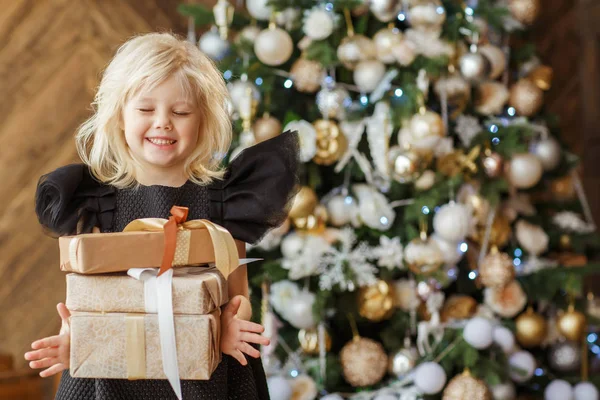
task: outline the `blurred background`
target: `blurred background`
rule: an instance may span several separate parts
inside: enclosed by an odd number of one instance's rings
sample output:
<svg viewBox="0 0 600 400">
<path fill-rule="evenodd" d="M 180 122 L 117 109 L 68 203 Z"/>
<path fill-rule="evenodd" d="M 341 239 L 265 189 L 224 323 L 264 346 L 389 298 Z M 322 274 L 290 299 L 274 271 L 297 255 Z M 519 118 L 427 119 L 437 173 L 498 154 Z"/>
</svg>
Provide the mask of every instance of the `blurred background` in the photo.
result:
<svg viewBox="0 0 600 400">
<path fill-rule="evenodd" d="M 174 0 L 76 0 L 0 0 L 0 106 L 0 135 L 3 144 L 0 153 L 0 345 L 0 399 L 48 399 L 53 397 L 56 380 L 49 378 L 44 380 L 28 367 L 23 355 L 33 340 L 58 333 L 60 323 L 55 306 L 64 299 L 65 285 L 64 274 L 59 271 L 57 241 L 44 235 L 35 217 L 33 200 L 38 177 L 60 166 L 78 161 L 73 138 L 76 127 L 90 115 L 90 106 L 101 72 L 119 45 L 133 34 L 156 31 L 171 31 L 186 36 L 188 32 L 188 19 L 177 11 L 182 1 Z M 531 27 L 533 40 L 540 60 L 554 71 L 552 84 L 544 99 L 546 111 L 559 116 L 560 138 L 581 160 L 581 175 L 596 223 L 600 221 L 600 131 L 598 124 L 600 100 L 600 3 L 596 0 L 544 0 L 539 15 Z M 592 279 L 585 283 L 591 291 L 600 294 L 600 287 Z M 216 3 L 195 1 L 187 3 L 205 4 L 209 9 Z"/>
</svg>

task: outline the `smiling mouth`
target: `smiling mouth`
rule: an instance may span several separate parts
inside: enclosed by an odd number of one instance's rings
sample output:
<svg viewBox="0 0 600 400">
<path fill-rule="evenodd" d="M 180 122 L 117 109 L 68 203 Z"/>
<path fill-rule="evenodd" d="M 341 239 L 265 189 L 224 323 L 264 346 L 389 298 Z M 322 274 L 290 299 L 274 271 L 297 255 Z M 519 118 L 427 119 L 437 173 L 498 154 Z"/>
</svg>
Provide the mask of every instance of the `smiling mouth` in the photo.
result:
<svg viewBox="0 0 600 400">
<path fill-rule="evenodd" d="M 163 139 L 151 138 L 146 138 L 146 140 L 153 144 L 160 146 L 167 146 L 175 144 L 178 141 L 174 140 Z"/>
</svg>

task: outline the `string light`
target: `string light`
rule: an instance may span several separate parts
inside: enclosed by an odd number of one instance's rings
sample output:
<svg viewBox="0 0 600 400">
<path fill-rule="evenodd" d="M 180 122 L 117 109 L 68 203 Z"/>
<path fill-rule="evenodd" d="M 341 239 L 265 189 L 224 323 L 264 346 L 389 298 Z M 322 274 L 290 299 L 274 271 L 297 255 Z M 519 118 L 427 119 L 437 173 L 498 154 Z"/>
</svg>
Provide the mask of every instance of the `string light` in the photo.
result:
<svg viewBox="0 0 600 400">
<path fill-rule="evenodd" d="M 290 79 L 287 79 L 284 83 L 284 87 L 288 89 L 292 87 L 293 83 L 294 82 Z"/>
<path fill-rule="evenodd" d="M 263 81 L 264 80 L 260 77 L 257 77 L 255 81 L 256 85 L 260 86 L 261 84 L 262 86 Z"/>
<path fill-rule="evenodd" d="M 478 274 L 477 273 L 476 271 L 471 271 L 468 275 L 469 279 L 474 280 L 476 279 Z"/>
<path fill-rule="evenodd" d="M 498 126 L 494 124 L 492 124 L 489 129 L 491 133 L 497 133 L 498 131 Z"/>
<path fill-rule="evenodd" d="M 500 143 L 500 139 L 498 137 L 494 137 L 492 140 L 492 142 L 495 146 L 496 145 Z"/>
<path fill-rule="evenodd" d="M 459 248 L 462 253 L 466 253 L 468 249 L 468 244 L 466 242 L 462 242 L 459 247 Z"/>
<path fill-rule="evenodd" d="M 223 75 L 225 80 L 229 80 L 232 76 L 232 71 L 228 70 L 226 70 Z"/>
<path fill-rule="evenodd" d="M 430 209 L 426 206 L 423 206 L 421 210 L 423 214 L 428 215 L 430 213 Z"/>
<path fill-rule="evenodd" d="M 368 104 L 368 97 L 366 95 L 362 95 L 360 98 L 360 100 L 361 104 L 366 105 Z"/>
<path fill-rule="evenodd" d="M 395 96 L 397 97 L 401 97 L 403 96 L 403 92 L 402 89 L 398 88 L 395 91 Z"/>
<path fill-rule="evenodd" d="M 521 259 L 519 258 L 515 258 L 513 261 L 513 265 L 516 267 L 520 266 L 521 264 Z"/>
<path fill-rule="evenodd" d="M 587 337 L 588 344 L 589 343 L 593 343 L 598 339 L 598 335 L 595 333 L 590 333 Z"/>
<path fill-rule="evenodd" d="M 400 12 L 397 17 L 398 20 L 402 22 L 406 20 L 406 14 L 405 16 L 404 12 Z"/>
<path fill-rule="evenodd" d="M 516 112 L 515 108 L 513 107 L 509 107 L 507 111 L 510 116 L 515 116 Z"/>
<path fill-rule="evenodd" d="M 381 224 L 385 226 L 387 226 L 389 222 L 388 218 L 384 216 L 383 215 L 380 219 Z"/>
<path fill-rule="evenodd" d="M 520 248 L 516 248 L 514 251 L 514 256 L 517 257 L 521 257 L 523 253 L 521 249 Z"/>
</svg>

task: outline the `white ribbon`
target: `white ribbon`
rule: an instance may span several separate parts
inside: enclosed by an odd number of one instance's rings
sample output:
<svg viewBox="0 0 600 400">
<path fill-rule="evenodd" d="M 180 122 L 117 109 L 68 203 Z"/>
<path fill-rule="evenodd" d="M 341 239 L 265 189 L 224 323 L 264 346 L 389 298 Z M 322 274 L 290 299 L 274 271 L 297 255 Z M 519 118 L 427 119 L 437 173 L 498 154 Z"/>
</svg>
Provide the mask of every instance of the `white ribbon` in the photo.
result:
<svg viewBox="0 0 600 400">
<path fill-rule="evenodd" d="M 181 385 L 178 366 L 174 321 L 172 298 L 172 282 L 173 276 L 180 276 L 188 274 L 193 274 L 196 270 L 199 273 L 217 273 L 209 269 L 194 267 L 184 267 L 182 268 L 171 268 L 160 276 L 157 276 L 160 268 L 132 268 L 127 271 L 127 274 L 135 279 L 140 280 L 144 282 L 144 293 L 145 309 L 147 313 L 157 313 L 158 317 L 161 351 L 163 362 L 163 370 L 178 399 L 182 400 Z M 239 265 L 248 264 L 255 261 L 262 260 L 261 258 L 247 258 L 239 260 Z M 209 265 L 214 267 L 214 263 Z"/>
</svg>

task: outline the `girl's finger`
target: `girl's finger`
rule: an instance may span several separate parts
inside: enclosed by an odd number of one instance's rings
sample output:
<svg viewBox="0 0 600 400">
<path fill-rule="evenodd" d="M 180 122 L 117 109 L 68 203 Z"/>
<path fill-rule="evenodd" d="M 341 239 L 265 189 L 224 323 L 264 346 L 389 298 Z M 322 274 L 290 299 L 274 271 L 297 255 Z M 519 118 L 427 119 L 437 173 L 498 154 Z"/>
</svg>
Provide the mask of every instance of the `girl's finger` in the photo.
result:
<svg viewBox="0 0 600 400">
<path fill-rule="evenodd" d="M 57 308 L 59 315 L 64 322 L 65 320 L 68 324 L 68 321 L 71 315 L 64 303 L 59 303 L 57 306 Z"/>
<path fill-rule="evenodd" d="M 248 332 L 242 332 L 241 336 L 241 340 L 245 342 L 259 344 L 266 346 L 270 345 L 270 340 L 266 337 Z"/>
<path fill-rule="evenodd" d="M 60 372 L 66 369 L 66 366 L 62 363 L 58 363 L 43 371 L 38 374 L 42 377 L 48 377 Z"/>
<path fill-rule="evenodd" d="M 239 320 L 240 322 L 240 328 L 242 331 L 258 333 L 262 333 L 264 332 L 264 328 L 262 325 L 248 321 L 243 320 Z"/>
<path fill-rule="evenodd" d="M 58 363 L 58 360 L 54 357 L 49 357 L 40 360 L 32 361 L 29 364 L 30 368 L 35 369 L 43 368 L 47 368 L 54 365 Z"/>
<path fill-rule="evenodd" d="M 239 350 L 248 355 L 254 358 L 256 358 L 260 357 L 260 352 L 249 344 L 245 342 L 241 342 L 239 346 Z"/>
<path fill-rule="evenodd" d="M 44 348 L 49 347 L 54 347 L 58 346 L 62 343 L 62 339 L 61 335 L 56 335 L 50 337 L 44 338 L 36 341 L 32 343 L 32 348 L 35 350 Z"/>
<path fill-rule="evenodd" d="M 39 360 L 50 357 L 56 357 L 58 354 L 58 348 L 56 347 L 49 347 L 51 348 L 46 348 L 39 350 L 27 352 L 25 355 L 25 359 L 28 360 L 32 361 Z"/>
<path fill-rule="evenodd" d="M 240 364 L 244 366 L 247 365 L 247 361 L 245 357 L 242 352 L 236 349 L 232 355 Z"/>
</svg>

